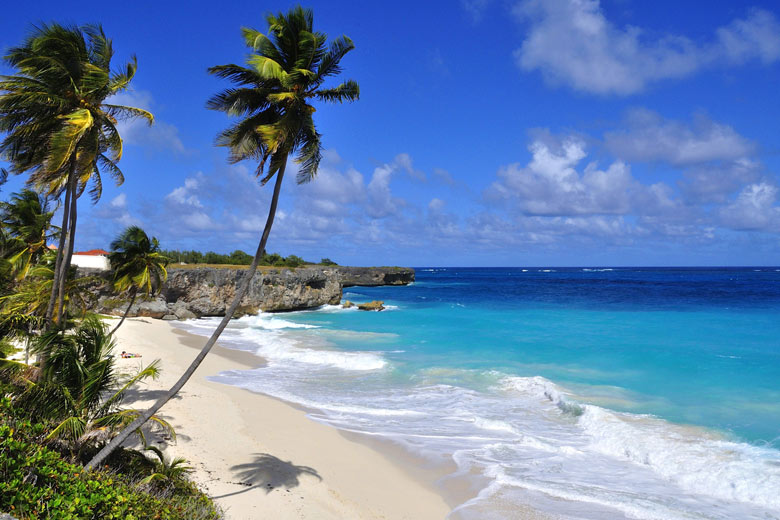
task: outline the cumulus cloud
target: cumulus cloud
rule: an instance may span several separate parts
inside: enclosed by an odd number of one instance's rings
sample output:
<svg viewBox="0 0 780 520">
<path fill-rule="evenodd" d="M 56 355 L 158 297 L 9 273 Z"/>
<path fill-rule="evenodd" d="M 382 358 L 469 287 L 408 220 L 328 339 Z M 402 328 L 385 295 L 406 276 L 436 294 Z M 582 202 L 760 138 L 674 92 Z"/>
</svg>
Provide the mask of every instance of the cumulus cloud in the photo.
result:
<svg viewBox="0 0 780 520">
<path fill-rule="evenodd" d="M 165 196 L 165 199 L 182 206 L 190 206 L 198 208 L 202 208 L 203 207 L 197 195 L 198 188 L 204 182 L 204 176 L 202 172 L 198 172 L 195 177 L 186 178 L 183 185 L 175 189 Z"/>
<path fill-rule="evenodd" d="M 614 155 L 624 160 L 633 161 L 661 161 L 677 166 L 683 166 L 713 161 L 732 161 L 744 159 L 755 151 L 755 145 L 740 135 L 730 126 L 713 121 L 704 114 L 695 115 L 691 124 L 680 121 L 665 119 L 655 112 L 643 109 L 636 109 L 628 113 L 622 130 L 606 132 L 604 138 L 605 146 Z"/>
<path fill-rule="evenodd" d="M 697 166 L 688 170 L 683 174 L 683 178 L 678 183 L 687 200 L 694 204 L 703 204 L 712 203 L 721 204 L 727 202 L 728 198 L 747 184 L 758 181 L 761 177 L 762 166 L 757 161 L 749 159 L 737 159 L 739 160 L 721 164 L 710 164 Z"/>
<path fill-rule="evenodd" d="M 721 217 L 724 225 L 738 230 L 757 230 L 775 232 L 780 232 L 780 206 L 778 206 L 778 187 L 765 182 L 748 185 L 740 192 L 735 201 L 721 210 Z"/>
<path fill-rule="evenodd" d="M 511 201 L 523 214 L 547 216 L 604 215 L 624 215 L 634 211 L 652 212 L 664 207 L 674 206 L 668 190 L 660 186 L 643 186 L 632 177 L 629 166 L 621 161 L 613 162 L 607 169 L 599 169 L 596 163 L 589 163 L 579 172 L 576 167 L 586 156 L 583 142 L 573 138 L 566 138 L 556 147 L 542 141 L 534 141 L 529 148 L 532 154 L 532 160 L 525 166 L 516 163 L 501 168 L 498 173 L 499 180 L 492 185 L 486 193 L 488 197 L 501 198 Z"/>
<path fill-rule="evenodd" d="M 661 37 L 648 37 L 636 26 L 618 27 L 607 19 L 598 0 L 523 0 L 515 6 L 515 14 L 528 25 L 527 35 L 521 46 L 514 54 L 518 67 L 528 71 L 539 70 L 548 81 L 554 84 L 565 84 L 577 90 L 600 94 L 629 95 L 643 90 L 648 84 L 663 80 L 686 77 L 706 67 L 736 65 L 755 60 L 767 64 L 780 60 L 780 25 L 774 15 L 764 10 L 754 9 L 744 17 L 716 30 L 710 42 L 701 45 L 682 35 L 668 35 Z"/>
</svg>

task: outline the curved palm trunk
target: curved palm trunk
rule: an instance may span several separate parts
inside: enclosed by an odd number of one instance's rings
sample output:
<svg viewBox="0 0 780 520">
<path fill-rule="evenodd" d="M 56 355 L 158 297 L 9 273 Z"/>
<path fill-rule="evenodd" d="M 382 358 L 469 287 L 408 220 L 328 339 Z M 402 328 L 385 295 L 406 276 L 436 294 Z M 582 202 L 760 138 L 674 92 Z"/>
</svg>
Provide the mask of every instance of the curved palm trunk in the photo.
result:
<svg viewBox="0 0 780 520">
<path fill-rule="evenodd" d="M 65 299 L 65 286 L 66 284 L 74 248 L 75 236 L 77 217 L 77 202 L 78 196 L 77 192 L 78 188 L 77 183 L 77 179 L 74 174 L 71 198 L 69 224 L 69 238 L 67 242 L 66 250 L 64 253 L 59 281 L 59 286 L 58 318 L 57 322 L 60 328 L 64 328 L 64 324 L 63 317 L 66 317 L 64 301 Z"/>
<path fill-rule="evenodd" d="M 137 290 L 134 286 L 132 289 L 132 294 L 130 302 L 123 315 L 120 321 L 116 326 L 110 333 L 109 335 L 113 335 L 116 331 L 123 323 L 128 315 L 129 312 L 136 298 L 137 294 Z"/>
<path fill-rule="evenodd" d="M 70 214 L 71 184 L 71 179 L 75 177 L 75 161 L 72 161 L 66 187 L 65 200 L 63 211 L 62 225 L 60 232 L 59 244 L 56 257 L 54 272 L 54 276 L 50 298 L 47 308 L 45 318 L 46 329 L 51 328 L 53 324 L 53 317 L 55 305 L 58 299 L 60 274 L 66 241 L 68 236 L 68 226 Z"/>
<path fill-rule="evenodd" d="M 104 447 L 85 465 L 85 469 L 90 470 L 98 466 L 131 434 L 139 428 L 165 405 L 168 401 L 174 397 L 194 373 L 213 346 L 232 317 L 249 286 L 260 260 L 273 224 L 286 164 L 287 157 L 285 156 L 276 178 L 270 209 L 260 242 L 252 263 L 247 271 L 233 300 L 225 315 L 202 349 L 182 376 L 165 395 L 158 400 L 154 405 L 126 427 Z"/>
</svg>

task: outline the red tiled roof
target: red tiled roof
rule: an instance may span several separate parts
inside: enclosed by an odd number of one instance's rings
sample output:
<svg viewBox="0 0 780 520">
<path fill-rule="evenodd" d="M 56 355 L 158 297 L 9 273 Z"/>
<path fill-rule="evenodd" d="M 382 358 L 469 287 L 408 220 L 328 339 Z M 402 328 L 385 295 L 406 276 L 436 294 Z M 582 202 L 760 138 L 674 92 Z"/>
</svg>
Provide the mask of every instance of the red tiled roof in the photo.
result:
<svg viewBox="0 0 780 520">
<path fill-rule="evenodd" d="M 82 252 L 76 252 L 72 253 L 75 255 L 90 256 L 108 256 L 109 254 L 108 252 L 101 249 L 95 249 L 91 250 Z"/>
</svg>

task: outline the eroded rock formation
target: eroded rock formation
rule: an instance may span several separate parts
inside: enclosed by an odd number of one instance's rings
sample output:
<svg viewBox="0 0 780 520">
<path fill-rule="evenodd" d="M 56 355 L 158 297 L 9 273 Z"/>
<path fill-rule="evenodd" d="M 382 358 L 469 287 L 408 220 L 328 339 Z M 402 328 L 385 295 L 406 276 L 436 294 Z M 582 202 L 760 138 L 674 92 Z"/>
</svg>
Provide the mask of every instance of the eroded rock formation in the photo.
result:
<svg viewBox="0 0 780 520">
<path fill-rule="evenodd" d="M 340 304 L 343 287 L 355 286 L 404 285 L 414 281 L 414 270 L 409 268 L 387 267 L 360 268 L 356 267 L 318 267 L 292 269 L 267 269 L 256 273 L 238 309 L 237 316 L 256 313 L 261 310 L 273 312 L 299 310 L 314 308 L 327 304 Z M 223 316 L 235 293 L 246 271 L 242 269 L 190 268 L 175 268 L 169 270 L 169 276 L 159 295 L 150 299 L 140 298 L 131 308 L 129 316 L 145 316 L 154 318 L 185 319 L 206 316 Z M 114 294 L 107 284 L 94 284 L 92 291 L 94 299 L 92 307 L 98 312 L 121 316 L 129 302 L 126 297 Z M 107 273 L 102 277 L 107 280 Z"/>
</svg>

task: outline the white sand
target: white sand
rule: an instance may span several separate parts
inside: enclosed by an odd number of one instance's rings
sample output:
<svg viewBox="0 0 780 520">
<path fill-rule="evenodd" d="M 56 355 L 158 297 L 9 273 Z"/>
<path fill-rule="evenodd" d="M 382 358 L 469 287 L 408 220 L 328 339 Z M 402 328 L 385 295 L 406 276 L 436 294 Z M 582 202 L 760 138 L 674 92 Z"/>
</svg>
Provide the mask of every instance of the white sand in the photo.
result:
<svg viewBox="0 0 780 520">
<path fill-rule="evenodd" d="M 179 395 L 162 409 L 160 415 L 173 424 L 178 435 L 177 443 L 166 448 L 169 456 L 184 456 L 196 468 L 192 478 L 224 509 L 227 519 L 389 519 L 432 520 L 445 518 L 451 509 L 431 485 L 427 485 L 422 470 L 417 473 L 364 444 L 347 439 L 336 430 L 308 419 L 303 412 L 281 401 L 234 387 L 206 381 L 206 377 L 227 370 L 257 366 L 263 361 L 250 354 L 221 348 L 217 344 Z M 118 366 L 128 370 L 161 358 L 162 373 L 159 380 L 146 383 L 139 391 L 129 393 L 125 405 L 140 408 L 151 403 L 183 373 L 205 340 L 179 331 L 167 322 L 150 319 L 129 319 L 119 328 L 117 354 L 123 350 L 141 354 L 141 359 L 119 359 Z"/>
</svg>

